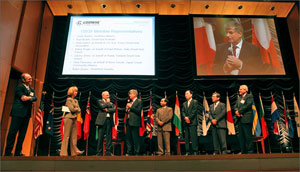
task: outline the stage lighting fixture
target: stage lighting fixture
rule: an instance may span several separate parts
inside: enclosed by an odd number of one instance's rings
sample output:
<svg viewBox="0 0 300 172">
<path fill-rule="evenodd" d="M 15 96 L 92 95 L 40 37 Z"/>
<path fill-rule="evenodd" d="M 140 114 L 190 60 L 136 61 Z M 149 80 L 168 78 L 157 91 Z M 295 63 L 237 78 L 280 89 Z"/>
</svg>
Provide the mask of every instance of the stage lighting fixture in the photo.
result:
<svg viewBox="0 0 300 172">
<path fill-rule="evenodd" d="M 177 6 L 175 4 L 171 4 L 171 8 L 175 8 Z"/>
<path fill-rule="evenodd" d="M 139 4 L 136 4 L 136 7 L 139 8 L 141 7 L 141 4 L 137 3 Z"/>
<path fill-rule="evenodd" d="M 102 8 L 106 8 L 108 6 L 105 4 L 101 4 Z"/>
<path fill-rule="evenodd" d="M 205 5 L 205 9 L 208 9 L 210 7 L 207 3 L 207 5 Z"/>
<path fill-rule="evenodd" d="M 70 9 L 72 9 L 72 5 L 70 4 L 69 4 L 66 6 Z"/>
<path fill-rule="evenodd" d="M 269 9 L 272 11 L 276 10 L 275 9 L 275 7 L 273 6 Z"/>
<path fill-rule="evenodd" d="M 239 5 L 238 8 L 240 10 L 244 7 L 241 5 Z"/>
</svg>

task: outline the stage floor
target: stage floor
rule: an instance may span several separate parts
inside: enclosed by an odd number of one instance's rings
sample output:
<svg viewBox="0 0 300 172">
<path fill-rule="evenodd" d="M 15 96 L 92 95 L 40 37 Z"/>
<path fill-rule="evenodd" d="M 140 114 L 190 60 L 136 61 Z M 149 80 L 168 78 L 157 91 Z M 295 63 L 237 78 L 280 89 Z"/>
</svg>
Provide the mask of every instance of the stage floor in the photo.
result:
<svg viewBox="0 0 300 172">
<path fill-rule="evenodd" d="M 53 156 L 45 157 L 47 156 L 29 157 L 1 157 L 1 171 L 292 171 L 299 172 L 299 153 L 283 153 L 281 154 L 257 154 L 239 155 L 235 154 L 223 155 L 209 155 L 175 156 L 114 156 L 110 157 L 104 156 L 89 156 L 65 157 Z"/>
</svg>

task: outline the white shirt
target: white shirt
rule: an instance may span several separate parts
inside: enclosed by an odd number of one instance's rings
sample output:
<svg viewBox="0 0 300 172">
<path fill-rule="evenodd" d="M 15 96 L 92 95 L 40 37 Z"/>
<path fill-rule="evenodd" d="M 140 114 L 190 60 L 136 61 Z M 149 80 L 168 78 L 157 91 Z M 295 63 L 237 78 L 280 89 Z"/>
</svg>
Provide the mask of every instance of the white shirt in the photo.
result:
<svg viewBox="0 0 300 172">
<path fill-rule="evenodd" d="M 192 100 L 192 97 L 190 100 L 189 99 L 187 104 L 188 106 L 189 107 Z"/>
</svg>

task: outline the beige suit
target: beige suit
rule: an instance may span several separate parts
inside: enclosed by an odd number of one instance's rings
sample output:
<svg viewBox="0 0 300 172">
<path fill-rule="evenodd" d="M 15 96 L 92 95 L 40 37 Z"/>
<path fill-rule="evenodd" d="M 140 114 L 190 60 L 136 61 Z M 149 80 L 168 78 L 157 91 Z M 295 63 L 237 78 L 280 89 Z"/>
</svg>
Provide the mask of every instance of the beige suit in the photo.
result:
<svg viewBox="0 0 300 172">
<path fill-rule="evenodd" d="M 161 127 L 158 123 L 157 135 L 158 143 L 158 150 L 157 154 L 162 155 L 164 151 L 163 150 L 163 141 L 164 139 L 165 149 L 165 155 L 170 155 L 170 133 L 172 130 L 171 120 L 173 116 L 173 111 L 171 107 L 162 107 L 157 110 L 155 119 L 157 123 L 161 121 L 162 123 L 163 121 L 163 125 Z"/>
<path fill-rule="evenodd" d="M 76 156 L 80 150 L 77 147 L 77 114 L 80 113 L 81 109 L 80 108 L 77 100 L 69 97 L 66 102 L 66 106 L 69 108 L 70 112 L 65 114 L 63 118 L 64 126 L 63 138 L 61 148 L 60 156 L 68 156 L 68 152 L 67 152 L 69 140 L 70 138 L 70 146 L 71 154 L 72 156 Z"/>
</svg>

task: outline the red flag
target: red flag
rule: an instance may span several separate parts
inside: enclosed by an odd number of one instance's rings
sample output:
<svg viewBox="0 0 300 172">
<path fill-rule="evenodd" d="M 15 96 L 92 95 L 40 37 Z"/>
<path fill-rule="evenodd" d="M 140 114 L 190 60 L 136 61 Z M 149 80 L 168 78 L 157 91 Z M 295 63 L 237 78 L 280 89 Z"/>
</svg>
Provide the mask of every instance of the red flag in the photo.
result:
<svg viewBox="0 0 300 172">
<path fill-rule="evenodd" d="M 62 117 L 61 124 L 60 128 L 61 140 L 63 140 L 64 126 L 64 120 L 63 122 L 64 118 L 65 117 Z"/>
<path fill-rule="evenodd" d="M 196 56 L 197 68 L 202 68 L 202 70 L 197 72 L 199 74 L 212 74 L 212 68 L 216 51 L 215 39 L 214 38 L 213 28 L 211 24 L 204 21 L 204 19 L 200 17 L 196 17 L 195 19 L 194 17 L 194 30 L 195 44 Z"/>
<path fill-rule="evenodd" d="M 145 126 L 144 119 L 143 110 L 142 108 L 141 115 L 141 127 L 139 129 L 139 136 L 143 136 L 143 135 L 145 131 Z"/>
<path fill-rule="evenodd" d="M 228 131 L 228 135 L 235 135 L 236 133 L 235 134 L 235 129 L 233 120 L 231 108 L 228 95 L 227 96 L 226 101 L 227 113 L 227 117 L 226 119 Z"/>
<path fill-rule="evenodd" d="M 113 118 L 114 117 L 113 121 L 114 119 L 114 127 L 112 127 L 112 139 L 117 139 L 117 128 L 119 123 L 118 116 L 118 106 L 117 99 L 115 100 L 116 112 L 114 114 Z"/>
<path fill-rule="evenodd" d="M 281 67 L 281 63 L 277 54 L 276 49 L 274 45 L 273 39 L 269 28 L 268 19 L 252 19 L 252 43 L 260 48 L 260 52 L 262 57 L 263 62 L 270 64 L 273 66 L 281 73 L 283 72 Z"/>
<path fill-rule="evenodd" d="M 269 134 L 266 122 L 264 116 L 264 110 L 262 100 L 260 95 L 259 97 L 260 101 L 259 108 L 259 115 L 261 120 L 262 134 L 263 138 L 265 139 Z"/>
<path fill-rule="evenodd" d="M 87 139 L 89 136 L 90 123 L 91 117 L 90 109 L 90 105 L 89 101 L 88 101 L 86 109 L 85 119 L 84 122 L 84 126 L 83 130 L 84 134 L 84 140 L 88 140 Z"/>
</svg>

